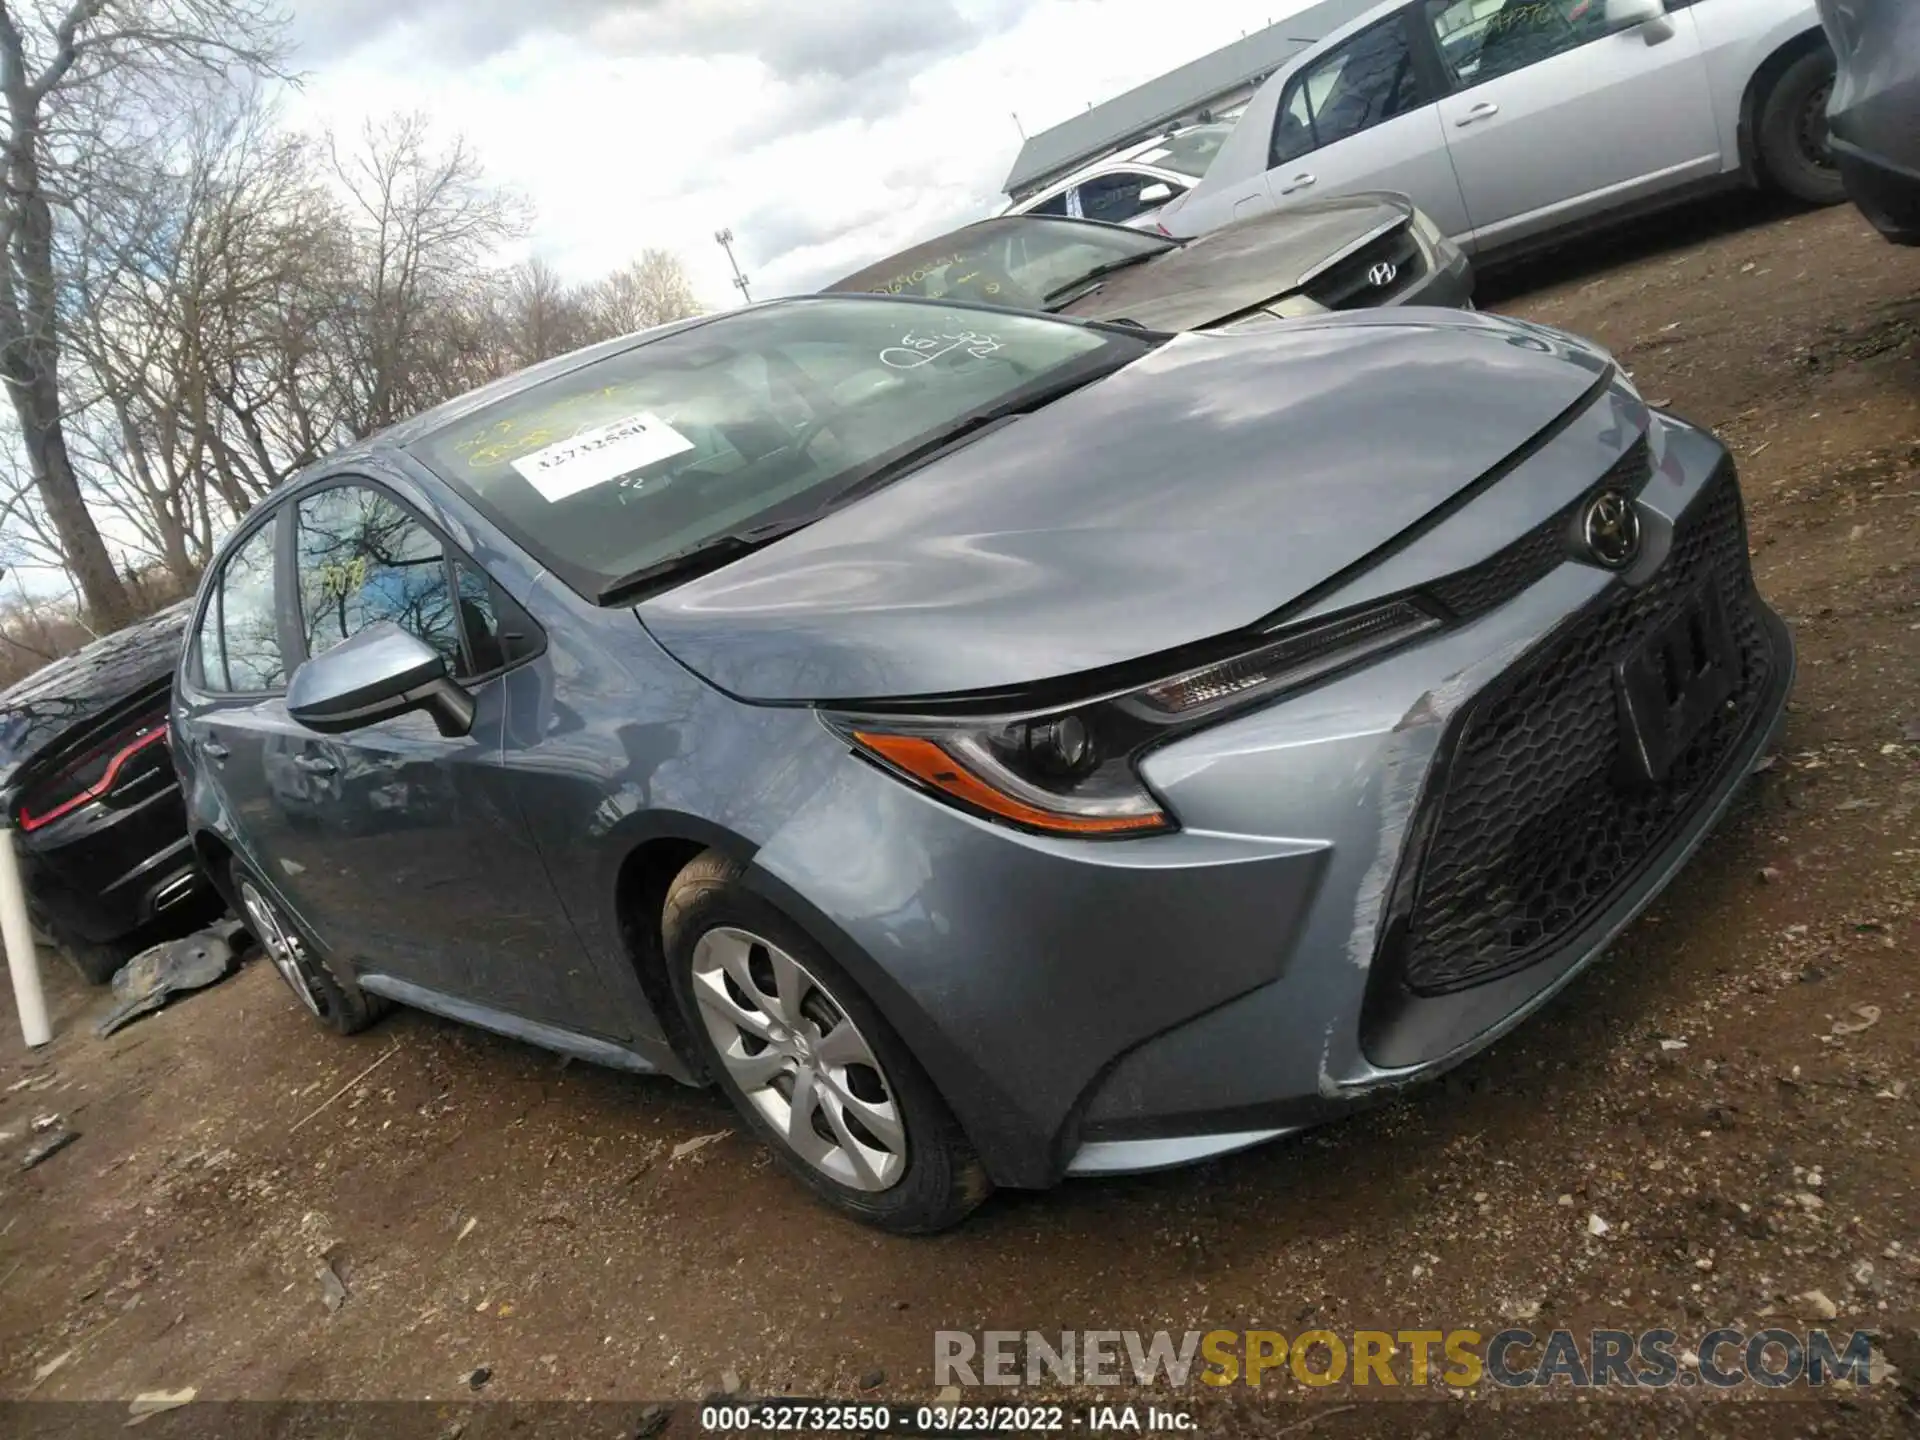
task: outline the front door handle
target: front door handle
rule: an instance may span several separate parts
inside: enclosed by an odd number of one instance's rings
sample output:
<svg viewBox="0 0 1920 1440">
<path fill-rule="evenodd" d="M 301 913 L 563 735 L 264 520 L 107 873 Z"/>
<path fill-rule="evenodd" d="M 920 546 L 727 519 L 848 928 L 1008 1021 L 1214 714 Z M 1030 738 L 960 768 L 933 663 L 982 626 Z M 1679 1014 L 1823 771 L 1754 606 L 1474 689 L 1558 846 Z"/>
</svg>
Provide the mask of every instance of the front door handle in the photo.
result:
<svg viewBox="0 0 1920 1440">
<path fill-rule="evenodd" d="M 1293 177 L 1291 181 L 1281 186 L 1280 193 L 1284 195 L 1313 186 L 1316 182 L 1316 178 L 1313 174 L 1304 172 Z"/>
<path fill-rule="evenodd" d="M 1466 127 L 1483 120 L 1491 118 L 1499 113 L 1499 104 L 1489 101 L 1482 101 L 1473 106 L 1455 122 L 1457 127 Z"/>
<path fill-rule="evenodd" d="M 230 755 L 229 748 L 213 739 L 203 739 L 200 743 L 200 750 L 208 758 L 217 764 L 223 763 Z"/>
<path fill-rule="evenodd" d="M 338 765 L 330 759 L 320 756 L 303 755 L 295 757 L 294 763 L 303 770 L 314 775 L 329 776 L 337 773 Z"/>
</svg>

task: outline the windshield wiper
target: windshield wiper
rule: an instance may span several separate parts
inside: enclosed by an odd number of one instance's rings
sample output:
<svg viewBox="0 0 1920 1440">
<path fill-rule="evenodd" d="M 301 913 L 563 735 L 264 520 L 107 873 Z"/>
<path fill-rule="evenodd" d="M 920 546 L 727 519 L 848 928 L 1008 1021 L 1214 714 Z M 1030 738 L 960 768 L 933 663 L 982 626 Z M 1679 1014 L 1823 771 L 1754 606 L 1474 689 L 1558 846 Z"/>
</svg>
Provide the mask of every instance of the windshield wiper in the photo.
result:
<svg viewBox="0 0 1920 1440">
<path fill-rule="evenodd" d="M 634 599 L 668 583 L 677 583 L 720 567 L 796 531 L 819 517 L 820 510 L 808 514 L 734 532 L 715 535 L 605 583 L 594 595 L 595 604 L 606 606 Z"/>
<path fill-rule="evenodd" d="M 898 452 L 857 475 L 826 498 L 822 509 L 835 508 L 880 488 L 989 433 L 1090 384 L 1130 362 L 1131 356 L 1116 363 L 1103 363 L 1096 366 L 1075 365 L 1054 376 L 1028 385 L 995 403 L 967 413 L 905 451 Z"/>
<path fill-rule="evenodd" d="M 1059 309 L 1092 292 L 1105 276 L 1158 257 L 1163 251 L 1150 251 L 1105 261 L 1083 272 L 1073 280 L 1050 290 L 1042 298 L 1042 307 L 1050 311 Z"/>
</svg>

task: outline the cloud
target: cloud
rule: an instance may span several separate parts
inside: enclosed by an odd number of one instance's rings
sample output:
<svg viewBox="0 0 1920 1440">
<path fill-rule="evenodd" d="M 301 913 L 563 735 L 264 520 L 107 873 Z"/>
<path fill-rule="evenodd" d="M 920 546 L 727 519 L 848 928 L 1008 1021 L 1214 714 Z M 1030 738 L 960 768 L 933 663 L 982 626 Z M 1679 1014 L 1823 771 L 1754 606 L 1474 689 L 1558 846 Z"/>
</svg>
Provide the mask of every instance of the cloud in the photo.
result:
<svg viewBox="0 0 1920 1440">
<path fill-rule="evenodd" d="M 712 235 L 727 226 L 756 298 L 815 288 L 893 252 L 1000 208 L 1000 184 L 1025 132 L 1037 131 L 1299 7 L 1299 0 L 875 0 L 305 0 L 295 25 L 309 82 L 290 102 L 304 122 L 355 132 L 364 117 L 417 108 L 470 141 L 494 178 L 525 194 L 540 216 L 531 246 L 576 279 L 601 273 L 653 245 L 677 251 L 709 304 L 735 299 L 729 268 Z"/>
<path fill-rule="evenodd" d="M 780 81 L 820 76 L 846 82 L 904 61 L 924 61 L 966 50 L 997 28 L 1016 19 L 1023 7 L 1015 0 L 994 0 L 962 10 L 953 0 L 831 0 L 817 5 L 787 0 L 469 0 L 431 0 L 403 7 L 386 0 L 316 0 L 297 14 L 296 36 L 306 63 L 320 64 L 403 33 L 437 58 L 468 64 L 482 61 L 536 35 L 579 37 L 601 54 L 661 58 L 752 57 Z"/>
</svg>

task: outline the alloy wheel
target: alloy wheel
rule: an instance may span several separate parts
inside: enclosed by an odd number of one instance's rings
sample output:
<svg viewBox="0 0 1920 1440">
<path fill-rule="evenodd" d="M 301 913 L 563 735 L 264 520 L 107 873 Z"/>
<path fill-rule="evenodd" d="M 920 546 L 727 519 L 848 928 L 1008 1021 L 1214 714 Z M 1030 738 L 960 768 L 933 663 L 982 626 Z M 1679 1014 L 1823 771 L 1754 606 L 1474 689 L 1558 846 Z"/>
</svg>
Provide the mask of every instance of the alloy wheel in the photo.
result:
<svg viewBox="0 0 1920 1440">
<path fill-rule="evenodd" d="M 316 990 L 307 973 L 308 960 L 300 941 L 282 920 L 272 903 L 259 890 L 251 880 L 243 879 L 240 884 L 240 897 L 250 926 L 278 972 L 296 996 L 313 1015 L 322 1016 L 325 1011 L 325 996 Z"/>
<path fill-rule="evenodd" d="M 899 1182 L 907 1166 L 907 1137 L 896 1091 L 874 1051 L 848 1013 L 813 973 L 779 946 L 743 929 L 717 926 L 701 936 L 692 954 L 692 988 L 709 1036 L 732 1081 L 792 1152 L 836 1182 L 860 1191 L 883 1192 Z"/>
</svg>

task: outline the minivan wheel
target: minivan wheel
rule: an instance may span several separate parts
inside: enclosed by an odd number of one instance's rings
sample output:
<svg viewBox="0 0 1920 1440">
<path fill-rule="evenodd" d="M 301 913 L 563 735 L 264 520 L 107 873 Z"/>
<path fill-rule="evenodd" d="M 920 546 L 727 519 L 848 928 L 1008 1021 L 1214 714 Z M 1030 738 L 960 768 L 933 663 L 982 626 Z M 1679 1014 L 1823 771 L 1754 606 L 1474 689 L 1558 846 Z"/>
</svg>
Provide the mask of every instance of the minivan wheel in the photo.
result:
<svg viewBox="0 0 1920 1440">
<path fill-rule="evenodd" d="M 1846 198 L 1844 182 L 1828 146 L 1826 108 L 1836 74 L 1832 53 L 1820 48 L 1797 59 L 1777 79 L 1763 104 L 1757 129 L 1757 145 L 1765 174 L 1777 188 L 1799 201 L 1819 205 L 1838 204 Z"/>
<path fill-rule="evenodd" d="M 871 1225 L 899 1233 L 929 1233 L 954 1225 L 985 1199 L 992 1186 L 960 1127 L 906 1047 L 850 978 L 792 921 L 742 882 L 740 866 L 711 850 L 692 861 L 672 883 L 664 908 L 661 934 L 676 998 L 707 1073 L 723 1090 L 747 1124 L 804 1183 L 837 1208 Z"/>
<path fill-rule="evenodd" d="M 231 867 L 232 887 L 249 930 L 295 998 L 320 1024 L 342 1035 L 354 1034 L 372 1024 L 384 1008 L 350 980 L 339 981 L 294 922 L 269 895 L 264 886 L 237 860 Z"/>
</svg>

